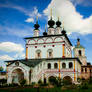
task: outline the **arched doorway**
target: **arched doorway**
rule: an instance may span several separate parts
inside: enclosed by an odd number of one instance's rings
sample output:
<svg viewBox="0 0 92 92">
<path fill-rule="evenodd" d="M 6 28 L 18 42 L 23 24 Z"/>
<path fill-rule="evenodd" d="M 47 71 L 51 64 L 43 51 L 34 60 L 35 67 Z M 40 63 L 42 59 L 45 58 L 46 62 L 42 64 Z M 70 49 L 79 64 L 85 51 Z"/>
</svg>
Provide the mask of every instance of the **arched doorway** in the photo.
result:
<svg viewBox="0 0 92 92">
<path fill-rule="evenodd" d="M 14 71 L 13 69 L 12 76 L 12 83 L 18 83 L 19 84 L 23 79 L 24 81 L 24 74 L 22 70 L 20 69 L 15 69 Z"/>
<path fill-rule="evenodd" d="M 29 73 L 29 83 L 31 83 L 31 76 L 32 70 L 30 70 Z"/>
<path fill-rule="evenodd" d="M 63 82 L 68 85 L 68 84 L 72 84 L 72 78 L 70 76 L 66 76 L 63 78 Z"/>
<path fill-rule="evenodd" d="M 54 84 L 56 83 L 56 77 L 52 76 L 51 75 L 48 79 L 49 83 Z"/>
</svg>

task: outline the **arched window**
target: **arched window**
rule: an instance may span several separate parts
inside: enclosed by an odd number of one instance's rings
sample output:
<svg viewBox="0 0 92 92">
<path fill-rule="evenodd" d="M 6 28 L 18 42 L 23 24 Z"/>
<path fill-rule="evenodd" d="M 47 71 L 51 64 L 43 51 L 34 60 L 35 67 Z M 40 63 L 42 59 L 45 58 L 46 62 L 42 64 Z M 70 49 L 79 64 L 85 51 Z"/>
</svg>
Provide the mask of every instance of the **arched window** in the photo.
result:
<svg viewBox="0 0 92 92">
<path fill-rule="evenodd" d="M 81 72 L 83 72 L 83 68 L 81 68 Z"/>
<path fill-rule="evenodd" d="M 85 72 L 87 72 L 87 68 L 85 68 Z"/>
<path fill-rule="evenodd" d="M 41 58 L 41 50 L 37 50 L 36 53 L 37 58 Z"/>
<path fill-rule="evenodd" d="M 52 58 L 53 56 L 53 50 L 52 49 L 48 49 L 47 54 L 48 52 L 48 58 Z"/>
<path fill-rule="evenodd" d="M 58 69 L 58 64 L 56 63 L 54 63 L 54 68 L 57 69 Z"/>
<path fill-rule="evenodd" d="M 51 65 L 52 64 L 48 63 L 48 69 L 51 69 Z"/>
<path fill-rule="evenodd" d="M 69 62 L 69 68 L 73 68 L 73 63 L 71 62 Z"/>
<path fill-rule="evenodd" d="M 81 50 L 79 50 L 79 56 L 83 55 L 82 54 Z"/>
<path fill-rule="evenodd" d="M 62 63 L 62 68 L 66 68 L 66 64 L 64 63 Z"/>
</svg>

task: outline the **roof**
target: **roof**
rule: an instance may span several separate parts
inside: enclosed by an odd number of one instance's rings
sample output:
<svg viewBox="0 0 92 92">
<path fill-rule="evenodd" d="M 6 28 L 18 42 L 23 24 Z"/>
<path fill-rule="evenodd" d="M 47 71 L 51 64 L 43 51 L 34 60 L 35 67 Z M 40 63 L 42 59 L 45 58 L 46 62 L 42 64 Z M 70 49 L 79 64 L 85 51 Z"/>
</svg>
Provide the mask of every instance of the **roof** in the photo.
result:
<svg viewBox="0 0 92 92">
<path fill-rule="evenodd" d="M 48 63 L 49 60 L 53 60 L 51 61 L 56 60 L 76 60 L 81 64 L 82 64 L 78 58 L 42 58 L 40 59 L 27 59 L 29 60 L 24 59 L 18 60 L 6 61 L 4 62 L 11 62 L 8 66 L 15 62 L 19 61 L 20 62 L 30 67 L 34 67 L 39 64 L 39 63 L 43 61 L 47 61 Z"/>
<path fill-rule="evenodd" d="M 92 65 L 84 65 L 86 66 L 82 66 L 82 68 L 86 68 L 84 67 L 88 68 L 92 68 Z"/>
<path fill-rule="evenodd" d="M 81 45 L 75 45 L 75 48 L 85 48 Z"/>
<path fill-rule="evenodd" d="M 0 71 L 0 73 L 6 73 L 6 71 Z"/>
<path fill-rule="evenodd" d="M 56 35 L 47 35 L 43 36 L 31 37 L 27 37 L 23 39 L 30 39 L 39 38 L 48 37 L 61 36 L 65 36 L 65 37 L 71 46 L 72 46 L 72 44 L 67 36 L 67 34 L 60 34 Z"/>
</svg>

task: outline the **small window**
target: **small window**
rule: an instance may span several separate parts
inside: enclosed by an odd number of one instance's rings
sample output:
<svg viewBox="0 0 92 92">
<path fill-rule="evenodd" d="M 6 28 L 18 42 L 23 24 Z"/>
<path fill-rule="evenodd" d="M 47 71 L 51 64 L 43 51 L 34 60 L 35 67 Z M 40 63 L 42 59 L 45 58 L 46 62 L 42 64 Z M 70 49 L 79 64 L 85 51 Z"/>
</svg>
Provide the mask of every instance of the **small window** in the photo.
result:
<svg viewBox="0 0 92 92">
<path fill-rule="evenodd" d="M 36 52 L 37 58 L 41 58 L 41 50 L 37 50 Z"/>
<path fill-rule="evenodd" d="M 80 49 L 79 52 L 79 56 L 83 55 L 82 54 Z"/>
<path fill-rule="evenodd" d="M 90 72 L 91 74 L 91 70 L 90 68 Z"/>
<path fill-rule="evenodd" d="M 57 69 L 58 69 L 58 64 L 56 63 L 54 63 L 54 68 Z"/>
<path fill-rule="evenodd" d="M 83 68 L 81 68 L 81 72 L 83 72 Z"/>
<path fill-rule="evenodd" d="M 73 68 L 73 63 L 71 61 L 69 64 L 69 68 Z"/>
<path fill-rule="evenodd" d="M 87 68 L 85 68 L 85 72 L 87 72 Z"/>
<path fill-rule="evenodd" d="M 48 63 L 48 69 L 51 69 L 51 65 L 52 64 Z"/>
<path fill-rule="evenodd" d="M 48 49 L 47 54 L 48 52 L 48 58 L 52 58 L 53 56 L 53 50 L 52 49 Z"/>
<path fill-rule="evenodd" d="M 66 68 L 66 64 L 64 63 L 62 63 L 62 68 Z"/>
</svg>

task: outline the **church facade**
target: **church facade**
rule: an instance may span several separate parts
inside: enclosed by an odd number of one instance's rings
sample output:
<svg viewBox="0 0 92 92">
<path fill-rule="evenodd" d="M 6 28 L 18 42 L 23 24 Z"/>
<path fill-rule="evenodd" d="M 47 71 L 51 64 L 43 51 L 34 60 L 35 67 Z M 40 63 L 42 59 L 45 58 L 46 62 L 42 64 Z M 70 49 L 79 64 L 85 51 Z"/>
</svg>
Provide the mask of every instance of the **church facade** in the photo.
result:
<svg viewBox="0 0 92 92">
<path fill-rule="evenodd" d="M 55 23 L 53 19 L 52 20 L 52 16 L 51 18 L 48 22 L 48 26 L 49 26 L 47 31 L 46 33 L 46 29 L 42 36 L 39 36 L 39 31 L 40 33 L 39 27 L 38 20 L 34 26 L 35 29 L 32 31 L 34 31 L 34 35 L 33 37 L 29 37 L 25 38 L 26 42 L 26 55 L 25 59 L 19 60 L 7 61 L 7 82 L 8 84 L 15 83 L 19 83 L 21 80 L 26 79 L 28 85 L 29 84 L 34 83 L 32 82 L 38 83 L 39 80 L 41 80 L 44 82 L 49 82 L 49 78 L 52 77 L 58 77 L 62 79 L 70 79 L 73 83 L 77 83 L 77 79 L 80 78 L 81 78 L 81 67 L 87 65 L 87 60 L 85 54 L 85 48 L 81 45 L 80 44 L 80 39 L 77 40 L 77 44 L 73 50 L 72 49 L 72 44 L 69 39 L 64 28 L 62 30 L 61 23 L 59 20 Z M 72 56 L 72 52 L 74 52 L 74 56 Z M 53 26 L 56 25 L 56 28 Z"/>
</svg>

